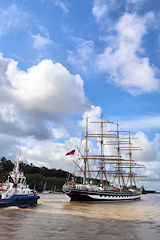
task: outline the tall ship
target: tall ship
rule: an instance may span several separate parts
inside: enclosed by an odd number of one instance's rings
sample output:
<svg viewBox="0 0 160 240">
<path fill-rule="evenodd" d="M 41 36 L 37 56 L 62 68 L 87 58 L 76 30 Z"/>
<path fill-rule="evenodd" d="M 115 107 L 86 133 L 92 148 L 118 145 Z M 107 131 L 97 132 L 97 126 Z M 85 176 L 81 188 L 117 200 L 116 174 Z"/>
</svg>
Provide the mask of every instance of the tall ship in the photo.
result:
<svg viewBox="0 0 160 240">
<path fill-rule="evenodd" d="M 24 207 L 35 206 L 37 205 L 37 201 L 40 197 L 38 195 L 36 191 L 29 188 L 29 185 L 27 185 L 26 178 L 24 175 L 24 171 L 21 169 L 20 168 L 20 164 L 22 160 L 20 156 L 20 151 L 17 155 L 17 158 L 15 162 L 13 170 L 8 174 L 8 178 L 4 183 L 0 183 L 0 207 L 2 207 L 17 206 L 22 208 Z"/>
<path fill-rule="evenodd" d="M 124 131 L 120 129 L 119 124 L 103 120 L 102 113 L 100 121 L 91 122 L 87 117 L 86 122 L 85 134 L 83 142 L 83 150 L 77 147 L 78 154 L 76 160 L 73 160 L 75 164 L 75 170 L 72 178 L 65 183 L 62 190 L 69 196 L 71 201 L 128 201 L 141 199 L 141 192 L 136 188 L 135 178 L 144 177 L 134 171 L 135 169 L 145 167 L 141 164 L 138 164 L 133 158 L 133 151 L 142 150 L 140 147 L 134 146 L 132 142 L 134 138 L 131 136 L 130 131 Z M 96 151 L 92 152 L 90 149 L 91 147 L 93 151 L 96 147 Z M 93 127 L 89 127 L 89 124 L 94 124 Z M 70 152 L 74 156 L 74 150 Z"/>
</svg>

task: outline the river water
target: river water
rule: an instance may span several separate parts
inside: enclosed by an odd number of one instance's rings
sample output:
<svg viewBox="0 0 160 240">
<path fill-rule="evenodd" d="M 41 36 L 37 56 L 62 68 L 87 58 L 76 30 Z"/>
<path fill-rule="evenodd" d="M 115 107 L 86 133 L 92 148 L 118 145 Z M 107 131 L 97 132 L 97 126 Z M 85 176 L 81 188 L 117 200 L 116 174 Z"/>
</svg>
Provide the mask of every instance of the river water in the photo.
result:
<svg viewBox="0 0 160 240">
<path fill-rule="evenodd" d="M 40 194 L 39 203 L 37 207 L 33 208 L 22 209 L 15 207 L 6 208 L 0 209 L 0 240 L 80 240 L 156 240 L 160 240 L 160 194 L 154 194 L 142 195 L 142 199 L 140 201 L 107 203 L 84 203 L 70 202 L 68 196 L 64 194 Z"/>
</svg>

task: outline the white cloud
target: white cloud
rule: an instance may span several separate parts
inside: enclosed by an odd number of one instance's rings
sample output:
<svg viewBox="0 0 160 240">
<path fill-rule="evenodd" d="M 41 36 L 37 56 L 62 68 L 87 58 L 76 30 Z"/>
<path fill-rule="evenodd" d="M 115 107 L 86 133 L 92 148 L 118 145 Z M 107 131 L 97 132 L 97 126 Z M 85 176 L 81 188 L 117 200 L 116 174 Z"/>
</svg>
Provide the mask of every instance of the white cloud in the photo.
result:
<svg viewBox="0 0 160 240">
<path fill-rule="evenodd" d="M 34 165 L 41 166 L 46 166 L 52 168 L 58 168 L 69 169 L 71 163 L 72 162 L 68 163 L 67 159 L 65 164 L 64 162 L 65 160 L 65 155 L 64 144 L 62 143 L 53 143 L 50 141 L 36 142 L 34 141 L 32 146 L 30 146 L 31 142 L 31 139 L 29 142 L 29 145 L 22 147 L 21 147 L 23 154 L 25 160 L 29 163 L 33 163 Z M 69 166 L 67 166 L 67 162 L 69 165 Z"/>
<path fill-rule="evenodd" d="M 107 6 L 106 1 L 100 0 L 95 0 L 94 3 L 94 5 L 92 9 L 92 14 L 97 18 L 95 19 L 99 20 L 104 16 L 108 9 Z"/>
<path fill-rule="evenodd" d="M 33 46 L 35 49 L 39 49 L 43 48 L 47 45 L 52 43 L 52 40 L 50 40 L 49 36 L 43 36 L 39 34 L 35 35 L 32 35 L 33 42 Z"/>
<path fill-rule="evenodd" d="M 15 158 L 16 152 L 17 154 L 17 149 L 18 149 L 17 147 L 19 143 L 19 138 L 18 140 L 14 134 L 14 136 L 8 135 L 7 135 L 5 131 L 4 135 L 0 130 L 0 143 L 1 141 L 0 148 L 0 158 L 2 157 L 6 157 L 7 159 L 14 160 Z"/>
<path fill-rule="evenodd" d="M 69 136 L 69 134 L 65 128 L 53 128 L 51 129 L 53 136 L 54 139 L 68 138 Z"/>
<path fill-rule="evenodd" d="M 148 164 L 145 170 L 145 173 L 144 173 L 147 178 L 146 177 L 146 181 L 153 181 L 157 182 L 155 181 L 160 181 L 160 162 L 158 161 L 154 162 L 148 162 Z"/>
<path fill-rule="evenodd" d="M 30 67 L 27 71 L 18 70 L 20 69 L 17 66 L 17 62 L 12 60 L 9 64 L 6 72 L 7 78 L 11 85 L 11 87 L 7 89 L 8 93 L 12 96 L 13 101 L 24 111 L 39 114 L 45 118 L 47 116 L 52 118 L 56 117 L 60 114 L 64 114 L 68 115 L 80 111 L 86 107 L 87 101 L 84 92 L 83 85 L 83 81 L 79 75 L 71 75 L 65 67 L 59 63 L 54 63 L 50 60 L 46 60 L 41 61 L 38 65 Z"/>
<path fill-rule="evenodd" d="M 136 151 L 135 150 L 134 155 L 138 161 L 143 162 L 149 162 L 156 161 L 158 156 L 158 150 L 156 146 L 155 145 L 154 141 L 149 141 L 148 137 L 147 136 L 144 132 L 140 132 L 140 131 L 136 133 L 134 137 L 138 139 L 132 140 L 135 146 L 138 146 L 142 148 L 142 151 Z"/>
<path fill-rule="evenodd" d="M 86 39 L 72 37 L 72 40 L 76 43 L 76 47 L 75 51 L 69 51 L 69 55 L 67 59 L 68 63 L 69 63 L 76 66 L 80 67 L 83 71 L 86 71 L 89 66 L 90 64 L 91 66 L 91 61 L 90 61 L 93 56 L 94 49 L 94 45 L 93 41 L 89 40 L 84 40 Z"/>
<path fill-rule="evenodd" d="M 69 13 L 69 9 L 67 7 L 66 1 L 62 0 L 42 0 L 42 2 L 50 2 L 56 6 L 58 6 L 60 8 L 62 8 L 60 9 L 64 12 L 62 13 L 68 14 Z"/>
<path fill-rule="evenodd" d="M 138 13 L 139 11 L 141 15 L 141 10 L 142 12 L 144 8 L 145 10 L 145 5 L 149 4 L 148 3 L 148 0 L 126 0 L 125 9 L 127 12 Z"/>
<path fill-rule="evenodd" d="M 13 122 L 17 122 L 19 118 L 17 112 L 17 111 L 14 105 L 12 104 L 3 104 L 1 105 L 0 103 L 0 115 L 3 121 L 13 123 Z"/>
<path fill-rule="evenodd" d="M 146 167 L 142 172 L 143 176 L 145 176 L 145 178 L 139 179 L 138 184 L 139 182 L 139 186 L 142 186 L 143 185 L 146 190 L 155 190 L 159 191 L 160 172 L 160 162 L 158 161 L 153 161 L 155 162 L 151 161 L 153 162 L 147 162 Z"/>
<path fill-rule="evenodd" d="M 83 81 L 79 75 L 72 75 L 64 66 L 59 63 L 54 63 L 50 60 L 43 60 L 37 65 L 31 67 L 26 71 L 20 70 L 18 67 L 18 63 L 11 59 L 7 59 L 0 55 L 0 101 L 1 99 L 0 108 L 0 129 L 1 133 L 5 133 L 12 136 L 23 137 L 33 136 L 37 139 L 49 139 L 54 137 L 56 139 L 69 136 L 66 128 L 62 127 L 62 122 L 60 125 L 60 121 L 71 121 L 72 117 L 75 113 L 80 113 L 88 107 L 88 102 L 85 96 L 83 85 Z"/>
<path fill-rule="evenodd" d="M 11 4 L 9 7 L 4 10 L 5 9 L 0 9 L 0 35 L 6 34 L 11 28 L 15 27 L 20 24 L 22 24 L 23 20 L 28 16 L 25 12 L 20 11 L 16 5 L 15 4 Z"/>
<path fill-rule="evenodd" d="M 80 126 L 83 126 L 81 127 L 86 128 L 86 120 L 88 117 L 88 131 L 93 133 L 97 132 L 98 128 L 99 129 L 97 124 L 93 122 L 98 121 L 100 121 L 102 111 L 100 107 L 101 106 L 97 106 L 91 105 L 90 109 L 89 109 L 83 113 L 82 118 L 82 120 L 80 122 Z"/>
<path fill-rule="evenodd" d="M 122 87 L 126 90 L 133 95 L 135 95 L 159 90 L 159 81 L 156 76 L 156 70 L 151 66 L 147 57 L 141 57 L 143 54 L 142 44 L 142 40 L 147 31 L 148 22 L 149 24 L 153 19 L 153 13 L 147 13 L 144 17 L 140 17 L 136 15 L 125 13 L 120 19 L 118 23 L 115 25 L 115 29 L 116 33 L 114 41 L 112 40 L 110 47 L 107 47 L 103 54 L 99 55 L 98 62 L 99 70 L 108 72 L 110 75 L 111 81 L 117 85 Z"/>
<path fill-rule="evenodd" d="M 120 124 L 122 128 L 126 129 L 126 128 L 131 130 L 132 131 L 139 131 L 140 129 L 143 130 L 149 130 L 155 128 L 160 128 L 160 116 L 158 115 L 156 116 L 147 116 L 135 117 L 134 119 L 130 120 L 120 120 Z"/>
<path fill-rule="evenodd" d="M 10 64 L 10 59 L 4 58 L 3 59 L 3 55 L 4 54 L 0 53 L 0 85 L 1 87 L 5 86 L 9 84 L 9 82 L 7 82 L 6 75 L 6 73 L 5 73 L 7 69 L 9 62 Z"/>
<path fill-rule="evenodd" d="M 73 163 L 71 158 L 66 158 L 65 153 L 77 147 L 81 140 L 77 138 L 71 138 L 64 142 L 64 139 L 69 137 L 68 130 L 64 127 L 67 125 L 66 121 L 70 121 L 72 125 L 72 117 L 74 113 L 80 113 L 88 106 L 88 102 L 85 96 L 83 85 L 83 81 L 79 75 L 72 75 L 61 63 L 54 63 L 50 60 L 43 60 L 38 64 L 29 68 L 25 71 L 18 68 L 18 63 L 11 59 L 7 59 L 0 55 L 0 101 L 0 137 L 2 145 L 1 154 L 7 157 L 11 154 L 15 154 L 15 150 L 18 146 L 22 149 L 24 157 L 28 162 L 37 165 L 44 165 L 50 167 L 62 168 L 68 170 L 72 170 Z"/>
<path fill-rule="evenodd" d="M 53 1 L 56 6 L 60 7 L 65 14 L 69 12 L 69 11 L 64 1 L 60 0 L 55 0 Z"/>
<path fill-rule="evenodd" d="M 50 168 L 55 168 L 59 169 L 59 168 L 73 172 L 72 171 L 74 170 L 74 166 L 73 159 L 76 159 L 76 155 L 78 154 L 77 148 L 76 147 L 80 145 L 80 139 L 76 138 L 71 138 L 67 140 L 63 143 L 57 142 L 53 142 L 48 140 L 41 142 L 43 141 L 39 141 L 29 138 L 24 147 L 23 145 L 21 148 L 24 158 L 28 163 L 32 163 L 38 166 L 46 166 Z M 76 150 L 75 156 L 65 156 L 65 154 L 74 149 Z"/>
</svg>

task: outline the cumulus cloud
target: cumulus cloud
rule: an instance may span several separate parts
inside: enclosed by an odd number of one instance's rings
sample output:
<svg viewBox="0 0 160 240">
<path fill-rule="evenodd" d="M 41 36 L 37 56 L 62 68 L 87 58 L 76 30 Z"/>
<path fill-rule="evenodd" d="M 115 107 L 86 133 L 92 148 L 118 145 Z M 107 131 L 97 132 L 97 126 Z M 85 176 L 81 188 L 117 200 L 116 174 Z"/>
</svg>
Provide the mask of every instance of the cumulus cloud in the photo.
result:
<svg viewBox="0 0 160 240">
<path fill-rule="evenodd" d="M 53 119 L 60 114 L 64 114 L 69 115 L 81 110 L 86 107 L 87 101 L 84 92 L 83 85 L 83 81 L 79 75 L 71 75 L 65 67 L 59 63 L 54 63 L 50 60 L 46 60 L 41 61 L 38 65 L 30 67 L 26 72 L 18 69 L 17 62 L 12 60 L 8 65 L 6 73 L 7 78 L 10 83 L 11 87 L 7 89 L 13 100 L 23 111 L 32 113 L 34 115 L 39 114 L 43 118 L 47 117 L 51 117 Z"/>
<path fill-rule="evenodd" d="M 100 128 L 99 127 L 96 123 L 93 122 L 98 121 L 100 121 L 102 111 L 100 106 L 97 106 L 91 105 L 91 107 L 83 113 L 82 118 L 82 120 L 80 122 L 80 127 L 81 125 L 84 129 L 86 126 L 86 119 L 88 119 L 88 131 L 92 133 L 98 132 L 96 131 Z"/>
<path fill-rule="evenodd" d="M 55 168 L 59 169 L 60 168 L 65 170 L 72 171 L 74 170 L 74 165 L 73 160 L 76 159 L 76 156 L 78 154 L 77 150 L 77 146 L 81 145 L 80 144 L 80 139 L 78 138 L 70 138 L 65 141 L 66 142 L 60 143 L 60 142 L 45 140 L 47 141 L 39 141 L 30 138 L 25 145 L 26 146 L 21 146 L 21 148 L 24 158 L 28 163 L 32 163 L 38 166 L 46 166 L 50 168 Z M 65 154 L 74 149 L 76 149 L 76 155 L 74 156 L 68 156 L 70 157 L 65 156 Z"/>
<path fill-rule="evenodd" d="M 1 131 L 0 136 L 0 143 L 1 141 L 0 148 L 0 157 L 6 157 L 6 158 L 11 160 L 14 161 L 18 148 L 19 147 L 17 147 L 19 143 L 19 138 L 18 140 L 14 134 L 14 136 L 10 135 L 7 135 L 5 132 L 4 135 Z"/>
<path fill-rule="evenodd" d="M 72 166 L 72 158 L 65 158 L 65 153 L 79 145 L 81 139 L 75 138 L 69 138 L 69 132 L 65 127 L 68 120 L 72 125 L 72 117 L 75 113 L 79 114 L 89 106 L 88 101 L 84 93 L 83 82 L 82 78 L 78 75 L 72 75 L 61 63 L 54 63 L 50 60 L 47 59 L 42 61 L 38 64 L 27 69 L 26 71 L 19 69 L 17 62 L 12 59 L 7 59 L 0 55 L 0 101 L 0 137 L 3 148 L 1 148 L 1 156 L 5 156 L 14 160 L 13 156 L 19 146 L 22 150 L 23 154 L 25 160 L 36 165 L 60 168 L 71 170 Z"/>
<path fill-rule="evenodd" d="M 158 150 L 156 146 L 155 145 L 154 141 L 149 141 L 148 137 L 147 136 L 144 132 L 140 132 L 140 131 L 135 134 L 135 136 L 136 140 L 133 139 L 133 141 L 134 145 L 139 146 L 142 148 L 142 151 L 136 151 L 135 150 L 134 155 L 138 161 L 145 162 L 149 162 L 156 161 L 158 156 Z"/>
<path fill-rule="evenodd" d="M 1 111 L 0 114 L 0 133 L 5 135 L 9 137 L 13 137 L 20 138 L 24 137 L 33 136 L 37 139 L 42 140 L 43 138 L 43 140 L 52 138 L 52 136 L 51 132 L 44 123 L 40 118 L 40 120 L 38 119 L 32 118 L 25 116 L 24 118 L 19 115 L 21 114 L 17 114 L 18 112 L 17 110 L 14 114 L 14 115 L 9 111 L 11 110 L 8 111 L 7 107 L 10 107 L 6 105 L 6 108 L 4 112 Z M 8 116 L 5 114 L 9 113 L 9 115 Z M 16 114 L 16 119 L 14 118 L 15 116 Z"/>
<path fill-rule="evenodd" d="M 67 138 L 69 137 L 69 134 L 65 128 L 52 128 L 51 131 L 54 139 L 58 139 Z"/>
<path fill-rule="evenodd" d="M 147 167 L 146 168 L 144 173 L 147 178 L 144 180 L 149 181 L 155 181 L 155 182 L 160 180 L 160 162 L 158 161 L 154 162 L 149 162 Z"/>
<path fill-rule="evenodd" d="M 142 40 L 144 36 L 147 32 L 147 27 L 153 19 L 154 16 L 153 13 L 149 13 L 142 17 L 138 16 L 134 14 L 125 13 L 118 21 L 115 26 L 115 30 L 116 34 L 114 40 L 109 47 L 105 49 L 104 53 L 100 54 L 98 58 L 98 66 L 100 71 L 105 71 L 109 73 L 112 82 L 118 86 L 122 87 L 130 93 L 130 94 L 135 95 L 159 90 L 159 81 L 156 75 L 156 70 L 150 63 L 148 58 L 143 56 L 144 55 L 144 51 L 142 47 Z"/>
<path fill-rule="evenodd" d="M 5 122 L 13 123 L 18 122 L 19 118 L 16 108 L 13 104 L 8 104 L 2 103 L 4 104 L 0 104 L 0 113 L 1 119 Z"/>
<path fill-rule="evenodd" d="M 53 138 L 61 138 L 64 134 L 68 135 L 67 130 L 58 127 L 60 130 L 58 135 L 57 126 L 52 126 L 52 122 L 57 124 L 65 118 L 69 118 L 76 113 L 81 113 L 88 106 L 88 102 L 84 92 L 83 81 L 79 75 L 72 75 L 61 63 L 54 63 L 50 60 L 43 60 L 38 64 L 29 68 L 25 71 L 18 68 L 18 63 L 11 59 L 7 59 L 0 55 L 0 76 L 1 74 L 0 83 L 0 98 L 1 102 L 0 107 L 0 112 L 1 132 L 8 134 L 15 135 L 20 137 L 33 136 L 38 139 L 46 139 Z"/>
</svg>

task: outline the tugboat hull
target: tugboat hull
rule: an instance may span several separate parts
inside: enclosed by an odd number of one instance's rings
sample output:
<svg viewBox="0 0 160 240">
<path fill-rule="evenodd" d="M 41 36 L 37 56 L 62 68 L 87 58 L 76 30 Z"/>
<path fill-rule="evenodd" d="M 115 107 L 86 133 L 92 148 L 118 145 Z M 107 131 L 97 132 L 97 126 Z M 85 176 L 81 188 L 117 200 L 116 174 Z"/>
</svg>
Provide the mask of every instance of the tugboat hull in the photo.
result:
<svg viewBox="0 0 160 240">
<path fill-rule="evenodd" d="M 0 208 L 12 206 L 17 206 L 22 208 L 23 206 L 23 208 L 37 205 L 37 201 L 40 197 L 36 194 L 32 194 L 34 195 L 14 195 L 10 198 L 6 199 L 0 199 Z"/>
</svg>

